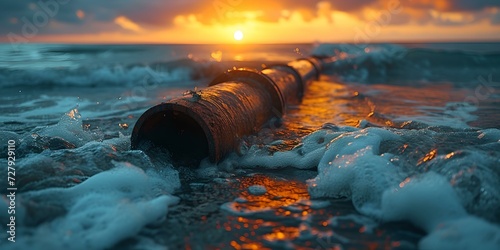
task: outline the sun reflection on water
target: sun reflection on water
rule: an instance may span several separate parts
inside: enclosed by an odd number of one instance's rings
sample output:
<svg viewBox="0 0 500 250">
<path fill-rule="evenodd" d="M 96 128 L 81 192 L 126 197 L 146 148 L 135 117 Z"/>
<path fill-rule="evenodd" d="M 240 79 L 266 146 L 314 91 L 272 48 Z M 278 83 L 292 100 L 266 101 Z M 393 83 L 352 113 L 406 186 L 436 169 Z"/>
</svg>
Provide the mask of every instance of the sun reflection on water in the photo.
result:
<svg viewBox="0 0 500 250">
<path fill-rule="evenodd" d="M 391 249 L 397 244 L 387 236 L 384 241 L 386 230 L 370 225 L 366 226 L 351 219 L 343 213 L 352 214 L 351 202 L 339 202 L 334 205 L 327 201 L 312 201 L 308 195 L 306 185 L 303 181 L 283 179 L 262 174 L 256 174 L 251 176 L 239 177 L 236 182 L 231 184 L 235 189 L 240 190 L 239 195 L 235 200 L 223 223 L 217 226 L 217 230 L 222 230 L 234 236 L 226 245 L 219 245 L 220 248 L 228 247 L 232 249 L 347 249 Z M 255 185 L 265 186 L 267 192 L 262 195 L 256 195 L 249 192 L 248 188 Z M 344 218 L 335 223 L 331 223 L 332 218 Z M 322 202 L 326 202 L 327 206 L 317 206 Z M 354 237 L 357 242 L 351 242 Z"/>
</svg>

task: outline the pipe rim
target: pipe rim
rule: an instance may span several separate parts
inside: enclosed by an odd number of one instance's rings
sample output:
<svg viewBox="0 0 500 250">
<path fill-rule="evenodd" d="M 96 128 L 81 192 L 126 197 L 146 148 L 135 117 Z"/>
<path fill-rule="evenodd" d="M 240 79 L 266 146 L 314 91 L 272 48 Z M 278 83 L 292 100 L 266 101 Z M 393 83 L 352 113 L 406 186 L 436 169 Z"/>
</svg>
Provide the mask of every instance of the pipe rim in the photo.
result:
<svg viewBox="0 0 500 250">
<path fill-rule="evenodd" d="M 166 112 L 178 112 L 184 115 L 193 119 L 196 123 L 202 130 L 206 139 L 208 148 L 208 155 L 211 161 L 218 162 L 221 158 L 221 152 L 216 152 L 215 143 L 211 138 L 213 138 L 213 134 L 209 127 L 197 112 L 187 112 L 187 108 L 175 102 L 168 102 L 159 104 L 152 107 L 143 113 L 136 123 L 133 129 L 131 137 L 131 149 L 139 149 L 140 143 L 142 142 L 147 138 L 139 139 L 144 124 L 148 121 L 150 117 Z"/>
<path fill-rule="evenodd" d="M 313 57 L 311 58 L 300 58 L 294 61 L 301 61 L 301 60 L 309 62 L 314 68 L 316 72 L 316 80 L 319 80 L 321 73 L 321 62 L 317 59 Z"/>
<path fill-rule="evenodd" d="M 296 69 L 289 65 L 285 64 L 274 64 L 267 67 L 263 69 L 278 69 L 282 68 L 286 70 L 290 73 L 294 75 L 294 76 L 297 80 L 298 84 L 298 92 L 297 97 L 299 101 L 302 101 L 303 97 L 303 96 L 305 93 L 305 83 L 300 74 Z"/>
<path fill-rule="evenodd" d="M 273 106 L 282 116 L 285 112 L 286 105 L 284 97 L 279 88 L 273 80 L 261 72 L 254 69 L 240 68 L 241 69 L 230 70 L 220 75 L 210 82 L 209 86 L 213 86 L 221 83 L 228 82 L 236 82 L 242 84 L 256 83 L 262 86 L 267 89 L 273 101 Z"/>
</svg>

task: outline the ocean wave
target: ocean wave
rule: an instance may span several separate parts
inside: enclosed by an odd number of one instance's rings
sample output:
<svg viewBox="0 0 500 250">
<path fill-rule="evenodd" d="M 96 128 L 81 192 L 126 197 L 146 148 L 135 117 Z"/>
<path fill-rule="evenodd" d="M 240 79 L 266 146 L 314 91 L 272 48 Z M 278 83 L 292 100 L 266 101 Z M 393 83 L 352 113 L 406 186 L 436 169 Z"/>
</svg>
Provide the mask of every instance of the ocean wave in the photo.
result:
<svg viewBox="0 0 500 250">
<path fill-rule="evenodd" d="M 206 61 L 197 61 L 189 59 L 183 59 L 174 61 L 159 63 L 155 63 L 147 65 L 138 64 L 132 65 L 114 65 L 92 66 L 73 68 L 34 68 L 22 69 L 0 68 L 0 86 L 4 87 L 21 86 L 58 86 L 81 87 L 120 86 L 130 86 L 140 84 L 144 84 L 148 85 L 155 84 L 165 84 L 182 81 L 190 81 L 212 76 L 217 73 L 223 71 L 222 67 L 214 62 Z"/>
<path fill-rule="evenodd" d="M 49 48 L 42 51 L 42 53 L 46 53 L 51 54 L 51 53 L 60 54 L 86 54 L 84 55 L 90 54 L 113 53 L 118 53 L 141 52 L 147 50 L 142 46 L 125 45 L 119 46 L 112 46 L 114 47 L 106 46 L 84 46 L 78 45 L 80 46 L 59 47 L 53 48 Z"/>
<path fill-rule="evenodd" d="M 72 86 L 85 87 L 137 85 L 145 81 L 161 84 L 183 81 L 189 81 L 213 76 L 225 70 L 239 64 L 234 61 L 219 62 L 208 60 L 195 60 L 188 56 L 174 57 L 151 64 L 150 54 L 142 54 L 141 50 L 147 48 L 121 47 L 114 48 L 89 47 L 75 48 L 58 47 L 31 51 L 14 57 L 11 64 L 5 63 L 0 66 L 0 87 L 19 86 Z M 399 84 L 413 85 L 429 82 L 450 82 L 456 85 L 468 86 L 472 83 L 477 84 L 479 78 L 494 75 L 500 67 L 500 57 L 498 53 L 478 53 L 458 51 L 448 51 L 425 48 L 411 48 L 395 44 L 319 44 L 313 50 L 311 55 L 335 57 L 335 61 L 326 65 L 323 74 L 339 78 L 342 82 Z M 262 60 L 258 65 L 266 63 Z"/>
<path fill-rule="evenodd" d="M 459 86 L 468 86 L 478 82 L 478 78 L 497 73 L 500 66 L 500 54 L 495 52 L 485 53 L 441 50 L 422 48 L 410 48 L 395 44 L 321 44 L 314 49 L 313 55 L 322 56 L 332 56 L 337 59 L 327 66 L 324 73 L 330 75 L 339 77 L 343 82 L 399 84 L 412 85 L 428 82 L 450 82 Z"/>
</svg>

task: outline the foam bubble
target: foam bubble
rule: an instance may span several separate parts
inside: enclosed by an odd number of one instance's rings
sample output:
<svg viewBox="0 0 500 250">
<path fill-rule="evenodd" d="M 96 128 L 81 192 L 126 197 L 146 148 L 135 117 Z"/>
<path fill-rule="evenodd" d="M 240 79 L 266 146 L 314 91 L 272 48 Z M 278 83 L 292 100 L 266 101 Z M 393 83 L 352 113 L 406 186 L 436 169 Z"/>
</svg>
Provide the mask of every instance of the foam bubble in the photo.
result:
<svg viewBox="0 0 500 250">
<path fill-rule="evenodd" d="M 393 221 L 406 220 L 423 229 L 428 232 L 427 236 L 420 241 L 419 246 L 422 249 L 477 249 L 478 247 L 482 249 L 497 249 L 500 245 L 500 227 L 490 223 L 484 220 L 468 214 L 460 203 L 459 198 L 447 180 L 443 177 L 433 172 L 430 172 L 423 175 L 405 182 L 397 188 L 385 191 L 382 200 L 383 220 L 388 221 Z"/>
<path fill-rule="evenodd" d="M 321 160 L 318 167 L 318 176 L 309 182 L 309 190 L 312 197 L 349 197 L 358 211 L 362 213 L 383 221 L 395 221 L 406 220 L 423 229 L 429 233 L 425 241 L 421 243 L 424 249 L 455 249 L 458 245 L 454 243 L 448 243 L 447 234 L 454 232 L 454 228 L 466 221 L 471 221 L 476 229 L 488 232 L 489 236 L 481 236 L 477 234 L 467 234 L 468 230 L 457 229 L 464 245 L 471 246 L 498 246 L 498 237 L 500 228 L 483 220 L 469 215 L 462 203 L 481 203 L 481 209 L 493 208 L 498 206 L 493 202 L 496 198 L 494 189 L 491 193 L 492 197 L 485 191 L 483 195 L 490 202 L 468 200 L 465 192 L 460 192 L 461 196 L 457 196 L 457 191 L 461 191 L 460 186 L 453 188 L 447 178 L 460 175 L 461 171 L 456 169 L 457 163 L 448 160 L 449 156 L 437 157 L 435 161 L 446 158 L 448 164 L 455 167 L 442 175 L 431 171 L 409 177 L 416 172 L 408 172 L 392 163 L 393 155 L 380 152 L 380 145 L 382 141 L 400 140 L 399 136 L 389 131 L 381 129 L 368 128 L 363 130 L 344 134 L 333 140 Z M 488 176 L 480 176 L 489 169 L 481 169 L 478 174 L 483 182 L 483 190 L 490 190 L 488 183 L 497 183 Z M 446 229 L 442 229 L 442 225 L 449 225 Z"/>
<path fill-rule="evenodd" d="M 381 142 L 387 140 L 399 140 L 398 136 L 387 130 L 375 128 L 368 128 L 358 131 L 344 134 L 330 142 L 330 146 L 323 156 L 318 166 L 318 176 L 314 179 L 309 181 L 309 191 L 312 197 L 331 197 L 335 198 L 346 197 L 351 198 L 356 209 L 366 214 L 380 216 L 379 211 L 374 208 L 379 207 L 380 197 L 384 188 L 397 184 L 399 179 L 397 168 L 390 162 L 391 154 L 379 155 L 379 147 Z"/>
<path fill-rule="evenodd" d="M 75 108 L 63 115 L 59 122 L 55 125 L 46 127 L 42 129 L 36 133 L 38 135 L 52 137 L 60 137 L 78 147 L 83 145 L 86 143 L 95 139 L 95 135 L 87 131 L 84 131 L 82 127 L 82 117 L 77 109 Z"/>
<path fill-rule="evenodd" d="M 500 228 L 479 218 L 471 216 L 459 219 L 442 223 L 435 230 L 420 241 L 419 246 L 420 249 L 439 250 L 471 249 L 496 250 L 500 248 Z"/>
<path fill-rule="evenodd" d="M 218 164 L 218 167 L 227 170 L 232 169 L 236 166 L 243 168 L 253 168 L 258 166 L 270 169 L 277 169 L 289 167 L 292 167 L 300 169 L 311 169 L 317 166 L 326 149 L 326 145 L 334 138 L 342 134 L 342 132 L 357 130 L 356 128 L 348 127 L 344 127 L 337 130 L 327 129 L 318 130 L 304 137 L 299 145 L 295 146 L 292 150 L 286 151 L 280 151 L 270 154 L 267 147 L 260 147 L 256 145 L 251 146 L 244 154 L 240 156 L 233 154 L 228 157 L 222 162 Z M 203 168 L 208 168 L 209 163 L 205 162 L 202 163 Z"/>
<path fill-rule="evenodd" d="M 448 129 L 434 129 L 411 130 L 374 128 L 356 129 L 338 128 L 334 130 L 326 127 L 303 138 L 301 144 L 292 150 L 270 154 L 265 147 L 252 146 L 241 156 L 232 156 L 233 166 L 251 167 L 279 168 L 290 166 L 300 168 L 309 168 L 317 163 L 319 175 L 308 182 L 308 190 L 312 199 L 324 198 L 350 198 L 355 208 L 361 213 L 379 221 L 408 221 L 426 231 L 428 235 L 419 243 L 422 249 L 455 249 L 465 245 L 468 250 L 479 246 L 494 250 L 498 243 L 498 226 L 485 220 L 498 221 L 498 215 L 490 211 L 496 211 L 500 205 L 499 178 L 496 168 L 498 164 L 498 130 L 494 129 L 479 130 L 474 132 Z M 447 136 L 450 142 L 461 141 L 470 141 L 473 145 L 459 151 L 460 145 L 446 146 L 435 148 L 426 144 L 436 142 L 427 137 L 436 138 Z M 240 211 L 235 202 L 224 204 L 223 209 L 239 215 L 246 215 L 255 211 Z M 488 237 L 465 229 L 465 223 L 470 223 L 474 230 L 487 232 Z M 366 227 L 375 227 L 376 222 L 369 220 L 359 222 Z M 461 239 L 461 244 L 449 241 L 455 232 Z M 428 147 L 434 155 L 424 154 Z M 333 226 L 336 221 L 330 221 Z"/>
<path fill-rule="evenodd" d="M 442 222 L 466 216 L 467 214 L 465 210 L 460 203 L 456 194 L 445 178 L 433 172 L 429 172 L 421 176 L 406 179 L 397 186 L 385 191 L 382 197 L 382 219 L 386 221 L 391 221 L 406 220 L 411 222 L 415 225 L 429 232 Z"/>
<path fill-rule="evenodd" d="M 63 212 L 55 219 L 44 223 L 35 228 L 28 228 L 24 226 L 20 226 L 17 244 L 8 245 L 14 249 L 31 249 L 35 246 L 39 249 L 102 249 L 111 247 L 122 240 L 136 235 L 142 228 L 162 220 L 168 212 L 168 207 L 177 203 L 179 199 L 168 194 L 180 185 L 179 179 L 160 179 L 161 174 L 145 171 L 129 163 L 123 162 L 115 162 L 115 168 L 95 175 L 78 185 L 70 188 L 52 188 L 24 193 L 20 195 L 21 204 L 25 206 L 30 202 L 43 201 L 52 201 L 52 207 L 61 206 Z M 30 218 L 19 218 L 22 222 Z M 27 212 L 26 217 L 32 216 Z"/>
<path fill-rule="evenodd" d="M 250 193 L 254 195 L 262 195 L 266 193 L 267 191 L 266 187 L 265 187 L 261 185 L 253 185 L 248 188 L 249 193 Z"/>
</svg>

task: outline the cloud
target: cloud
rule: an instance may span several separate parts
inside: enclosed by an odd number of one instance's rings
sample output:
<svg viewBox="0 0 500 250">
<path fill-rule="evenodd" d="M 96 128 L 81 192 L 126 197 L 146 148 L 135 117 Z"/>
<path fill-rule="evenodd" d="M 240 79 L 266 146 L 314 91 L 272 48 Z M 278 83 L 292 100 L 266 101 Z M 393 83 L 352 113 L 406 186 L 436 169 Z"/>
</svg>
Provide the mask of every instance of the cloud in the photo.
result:
<svg viewBox="0 0 500 250">
<path fill-rule="evenodd" d="M 368 22 L 387 9 L 390 3 L 399 2 L 403 9 L 401 13 L 392 16 L 390 25 L 427 24 L 444 25 L 466 25 L 486 20 L 495 25 L 500 25 L 498 10 L 500 10 L 500 1 L 496 0 L 380 0 L 319 0 L 315 1 L 291 0 L 188 0 L 175 1 L 155 0 L 87 0 L 83 1 L 67 0 L 18 0 L 14 1 L 4 1 L 0 10 L 0 34 L 6 35 L 10 32 L 19 33 L 27 22 L 36 22 L 36 13 L 46 13 L 49 18 L 48 23 L 39 29 L 39 34 L 84 34 L 101 33 L 114 31 L 118 32 L 126 30 L 136 32 L 142 30 L 164 30 L 181 25 L 178 21 L 184 18 L 194 18 L 197 23 L 204 25 L 234 25 L 251 21 L 269 23 L 276 23 L 293 18 L 312 23 L 319 18 L 325 19 L 330 23 L 334 23 L 333 13 L 344 13 L 364 22 Z"/>
<path fill-rule="evenodd" d="M 139 32 L 143 30 L 140 26 L 127 18 L 128 17 L 122 16 L 120 16 L 114 19 L 114 23 L 118 24 L 118 25 L 124 29 L 129 30 L 136 32 Z"/>
<path fill-rule="evenodd" d="M 474 0 L 476 1 L 468 0 L 420 0 L 418 1 L 413 1 L 410 5 L 417 8 L 434 9 L 438 11 L 463 11 L 468 12 L 482 10 L 489 7 L 496 7 L 500 6 L 500 2 L 497 0 Z"/>
</svg>

